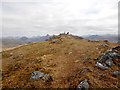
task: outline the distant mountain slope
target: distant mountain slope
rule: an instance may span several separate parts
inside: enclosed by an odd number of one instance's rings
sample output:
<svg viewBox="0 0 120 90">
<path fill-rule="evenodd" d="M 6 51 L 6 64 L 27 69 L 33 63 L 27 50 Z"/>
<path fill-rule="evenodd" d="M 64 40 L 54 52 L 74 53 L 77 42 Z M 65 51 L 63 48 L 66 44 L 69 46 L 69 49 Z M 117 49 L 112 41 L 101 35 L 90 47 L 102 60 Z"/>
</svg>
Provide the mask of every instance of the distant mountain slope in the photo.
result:
<svg viewBox="0 0 120 90">
<path fill-rule="evenodd" d="M 113 42 L 117 43 L 118 41 L 118 35 L 93 35 L 85 37 L 84 36 L 85 39 L 96 40 L 108 40 L 109 42 Z"/>
<path fill-rule="evenodd" d="M 23 41 L 18 39 L 13 39 L 3 38 L 1 41 L 3 42 L 0 42 L 1 45 L 2 43 L 2 49 L 4 50 L 5 49 L 14 47 L 25 44 L 26 42 Z"/>
<path fill-rule="evenodd" d="M 0 43 L 1 45 L 2 43 L 2 48 L 3 50 L 9 48 L 15 47 L 20 45 L 29 44 L 27 43 L 37 42 L 44 41 L 50 38 L 50 36 L 49 35 L 43 36 L 39 37 L 41 36 L 29 38 L 24 36 L 25 37 L 17 38 L 4 38 L 0 39 L 3 41 L 1 42 Z"/>
</svg>

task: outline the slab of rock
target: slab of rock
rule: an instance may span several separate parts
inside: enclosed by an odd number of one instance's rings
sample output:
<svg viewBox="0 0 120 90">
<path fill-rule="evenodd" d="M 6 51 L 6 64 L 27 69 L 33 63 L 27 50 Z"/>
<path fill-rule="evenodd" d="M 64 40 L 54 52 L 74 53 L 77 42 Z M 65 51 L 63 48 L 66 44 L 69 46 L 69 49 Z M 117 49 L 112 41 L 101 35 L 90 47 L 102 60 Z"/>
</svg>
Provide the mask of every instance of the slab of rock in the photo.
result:
<svg viewBox="0 0 120 90">
<path fill-rule="evenodd" d="M 111 67 L 113 62 L 111 59 L 109 59 L 105 61 L 106 65 L 109 67 Z"/>
<path fill-rule="evenodd" d="M 102 64 L 98 62 L 97 61 L 96 66 L 102 69 L 107 69 L 109 67 L 107 67 Z"/>
<path fill-rule="evenodd" d="M 108 46 L 108 44 L 100 44 L 103 46 Z"/>
<path fill-rule="evenodd" d="M 80 71 L 82 72 L 79 73 L 82 73 L 88 70 L 86 68 Z"/>
<path fill-rule="evenodd" d="M 76 88 L 76 89 L 80 89 L 84 90 L 89 88 L 89 84 L 87 79 L 86 79 L 81 82 L 80 83 Z"/>
<path fill-rule="evenodd" d="M 52 39 L 52 43 L 55 43 L 59 40 L 57 39 L 53 40 Z"/>
<path fill-rule="evenodd" d="M 43 72 L 39 71 L 33 71 L 31 75 L 31 78 L 29 79 L 40 79 L 44 80 L 48 78 L 49 74 L 44 74 Z"/>
</svg>

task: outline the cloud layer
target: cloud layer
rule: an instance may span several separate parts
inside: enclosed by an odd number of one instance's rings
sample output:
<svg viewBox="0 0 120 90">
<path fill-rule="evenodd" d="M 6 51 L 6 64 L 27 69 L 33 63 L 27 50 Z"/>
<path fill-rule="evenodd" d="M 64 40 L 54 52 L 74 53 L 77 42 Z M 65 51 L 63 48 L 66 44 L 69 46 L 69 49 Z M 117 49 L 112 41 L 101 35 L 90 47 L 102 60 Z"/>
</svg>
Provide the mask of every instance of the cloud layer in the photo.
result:
<svg viewBox="0 0 120 90">
<path fill-rule="evenodd" d="M 65 31 L 65 32 L 69 31 L 70 33 L 78 35 L 97 34 L 117 34 L 118 32 L 118 9 L 117 4 L 118 6 L 118 1 L 112 0 L 40 0 L 35 2 L 34 0 L 28 0 L 30 1 L 25 0 L 23 1 L 17 0 L 17 2 L 14 0 L 4 0 L 6 1 L 2 2 L 2 28 L 3 36 L 33 36 L 51 34 L 58 34 Z"/>
</svg>

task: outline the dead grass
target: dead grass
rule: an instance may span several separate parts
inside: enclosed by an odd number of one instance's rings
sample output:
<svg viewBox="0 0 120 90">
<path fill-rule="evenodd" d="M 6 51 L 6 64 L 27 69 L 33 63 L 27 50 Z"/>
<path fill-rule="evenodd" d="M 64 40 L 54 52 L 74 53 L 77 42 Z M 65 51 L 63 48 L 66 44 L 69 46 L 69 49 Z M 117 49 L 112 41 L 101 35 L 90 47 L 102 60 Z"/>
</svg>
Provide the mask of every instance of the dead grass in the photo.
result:
<svg viewBox="0 0 120 90">
<path fill-rule="evenodd" d="M 2 84 L 3 88 L 75 88 L 82 80 L 87 79 L 90 85 L 90 88 L 117 88 L 118 86 L 118 78 L 113 77 L 112 74 L 104 77 L 101 77 L 102 74 L 107 73 L 112 73 L 113 71 L 117 71 L 118 69 L 117 65 L 113 65 L 113 67 L 103 71 L 95 66 L 96 61 L 93 59 L 98 57 L 103 53 L 98 53 L 99 51 L 106 52 L 107 50 L 117 46 L 119 44 L 107 42 L 109 44 L 110 44 L 108 48 L 101 46 L 101 44 L 106 43 L 106 42 L 101 41 L 97 42 L 88 42 L 88 40 L 84 39 L 74 39 L 74 37 L 68 35 L 64 35 L 67 37 L 63 41 L 59 41 L 56 43 L 51 43 L 52 40 L 47 41 L 43 42 L 32 43 L 27 45 L 21 46 L 17 48 L 10 50 L 2 52 L 3 77 Z M 35 70 L 44 72 L 50 74 L 52 80 L 46 81 L 41 81 L 40 79 L 36 80 L 31 80 L 30 78 L 32 71 L 37 71 Z M 83 72 L 85 73 L 80 73 L 80 71 L 85 68 L 86 68 L 90 71 Z M 89 61 L 85 61 L 86 56 L 87 57 L 91 57 Z M 58 36 L 54 39 L 60 39 L 60 36 Z M 80 60 L 77 63 L 76 60 Z M 99 49 L 97 51 L 96 47 L 97 48 Z M 19 56 L 22 55 L 24 56 Z"/>
</svg>

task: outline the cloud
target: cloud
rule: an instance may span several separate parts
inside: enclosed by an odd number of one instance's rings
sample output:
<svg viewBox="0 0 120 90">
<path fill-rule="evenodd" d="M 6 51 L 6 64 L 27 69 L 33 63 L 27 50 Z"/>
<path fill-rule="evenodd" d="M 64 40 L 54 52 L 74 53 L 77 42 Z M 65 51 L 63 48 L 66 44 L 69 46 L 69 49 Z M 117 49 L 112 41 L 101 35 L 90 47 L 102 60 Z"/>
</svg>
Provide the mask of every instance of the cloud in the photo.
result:
<svg viewBox="0 0 120 90">
<path fill-rule="evenodd" d="M 6 1 L 2 2 L 2 18 L 3 36 L 33 36 L 51 34 L 58 34 L 61 32 L 68 31 L 71 33 L 79 35 L 90 34 L 111 34 L 116 33 L 117 35 L 118 30 L 117 26 L 118 22 L 117 21 L 118 17 L 117 6 L 118 1 L 112 0 L 90 0 L 92 1 L 86 0 L 35 0 L 37 1 L 31 0 L 20 0 L 22 1 L 18 0 L 16 1 L 14 0 L 4 0 Z"/>
</svg>

